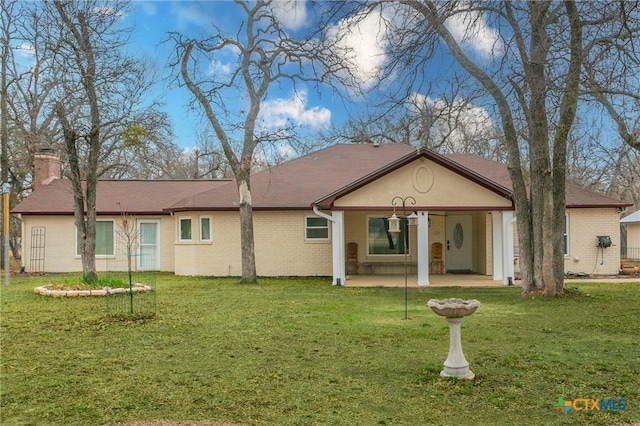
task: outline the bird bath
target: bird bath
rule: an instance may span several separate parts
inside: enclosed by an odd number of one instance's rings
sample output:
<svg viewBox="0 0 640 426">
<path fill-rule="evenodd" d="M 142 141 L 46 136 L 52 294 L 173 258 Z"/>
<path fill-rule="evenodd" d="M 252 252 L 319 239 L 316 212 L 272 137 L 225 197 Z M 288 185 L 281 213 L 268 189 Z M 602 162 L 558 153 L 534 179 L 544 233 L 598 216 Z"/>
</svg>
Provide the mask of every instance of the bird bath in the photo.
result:
<svg viewBox="0 0 640 426">
<path fill-rule="evenodd" d="M 474 299 L 470 300 L 465 300 L 452 298 L 440 300 L 431 299 L 427 302 L 427 306 L 435 313 L 446 318 L 449 323 L 450 331 L 450 344 L 448 356 L 444 363 L 444 368 L 440 374 L 443 377 L 452 377 L 472 380 L 476 375 L 469 369 L 469 365 L 462 351 L 460 327 L 463 318 L 472 314 L 481 306 L 480 302 Z"/>
</svg>

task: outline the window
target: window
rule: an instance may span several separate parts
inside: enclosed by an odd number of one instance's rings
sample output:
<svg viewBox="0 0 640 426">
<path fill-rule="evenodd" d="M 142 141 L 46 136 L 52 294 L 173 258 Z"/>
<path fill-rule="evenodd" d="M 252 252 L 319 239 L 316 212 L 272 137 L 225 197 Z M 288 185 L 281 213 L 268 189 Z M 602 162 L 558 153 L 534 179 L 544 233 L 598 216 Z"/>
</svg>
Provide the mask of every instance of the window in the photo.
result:
<svg viewBox="0 0 640 426">
<path fill-rule="evenodd" d="M 203 241 L 211 241 L 212 239 L 211 224 L 211 217 L 205 216 L 201 217 L 200 218 L 200 240 Z"/>
<path fill-rule="evenodd" d="M 329 240 L 329 229 L 328 220 L 325 218 L 314 216 L 310 216 L 305 218 L 306 219 L 305 228 L 305 238 L 309 240 Z"/>
<path fill-rule="evenodd" d="M 98 256 L 114 256 L 115 227 L 113 219 L 106 221 L 96 221 L 95 255 Z M 76 227 L 76 255 L 80 256 L 80 240 L 81 236 Z"/>
<path fill-rule="evenodd" d="M 191 241 L 192 237 L 192 227 L 191 218 L 181 218 L 179 222 L 180 229 L 179 230 L 179 240 L 182 241 Z"/>
<path fill-rule="evenodd" d="M 564 255 L 568 255 L 569 253 L 569 218 L 568 214 L 565 214 L 564 233 L 563 237 L 564 239 L 564 243 L 563 247 L 564 251 Z"/>
<path fill-rule="evenodd" d="M 384 217 L 368 217 L 368 254 L 373 255 L 393 255 L 404 254 L 405 246 L 409 247 L 408 236 L 408 223 L 406 218 L 401 218 L 400 227 L 401 232 L 397 233 L 390 233 L 388 230 L 388 218 Z"/>
</svg>

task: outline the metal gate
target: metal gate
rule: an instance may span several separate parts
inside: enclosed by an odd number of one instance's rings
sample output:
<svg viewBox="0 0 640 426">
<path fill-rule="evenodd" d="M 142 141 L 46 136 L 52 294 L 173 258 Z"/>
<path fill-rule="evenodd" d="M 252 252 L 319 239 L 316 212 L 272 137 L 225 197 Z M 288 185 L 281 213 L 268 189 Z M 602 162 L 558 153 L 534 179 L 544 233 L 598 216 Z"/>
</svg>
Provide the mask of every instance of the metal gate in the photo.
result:
<svg viewBox="0 0 640 426">
<path fill-rule="evenodd" d="M 35 273 L 40 273 L 44 272 L 45 258 L 46 227 L 33 227 L 31 230 L 30 259 L 30 272 Z"/>
</svg>

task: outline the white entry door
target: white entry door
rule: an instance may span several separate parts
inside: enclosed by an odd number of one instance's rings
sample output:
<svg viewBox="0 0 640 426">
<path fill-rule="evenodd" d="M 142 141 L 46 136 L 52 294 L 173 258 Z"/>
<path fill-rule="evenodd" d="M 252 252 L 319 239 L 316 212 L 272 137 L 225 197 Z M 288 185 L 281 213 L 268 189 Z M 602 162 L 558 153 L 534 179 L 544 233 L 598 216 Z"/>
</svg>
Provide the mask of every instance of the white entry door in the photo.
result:
<svg viewBox="0 0 640 426">
<path fill-rule="evenodd" d="M 446 265 L 447 271 L 472 271 L 472 217 L 467 215 L 448 215 L 446 218 L 446 230 L 445 253 Z"/>
<path fill-rule="evenodd" d="M 138 241 L 137 266 L 138 270 L 159 270 L 160 260 L 159 221 L 140 221 L 138 224 Z"/>
</svg>

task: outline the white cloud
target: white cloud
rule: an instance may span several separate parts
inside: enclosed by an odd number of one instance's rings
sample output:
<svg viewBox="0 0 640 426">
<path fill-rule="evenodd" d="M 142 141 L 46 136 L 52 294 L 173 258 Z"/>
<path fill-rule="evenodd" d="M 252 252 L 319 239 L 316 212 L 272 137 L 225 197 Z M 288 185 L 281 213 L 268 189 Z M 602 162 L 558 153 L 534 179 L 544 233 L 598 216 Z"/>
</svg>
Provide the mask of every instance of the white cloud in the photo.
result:
<svg viewBox="0 0 640 426">
<path fill-rule="evenodd" d="M 149 16 L 155 16 L 157 12 L 157 6 L 155 2 L 151 1 L 140 1 L 137 3 L 144 13 Z"/>
<path fill-rule="evenodd" d="M 495 137 L 496 125 L 487 110 L 464 100 L 456 100 L 451 103 L 442 99 L 435 99 L 419 94 L 414 94 L 411 106 L 414 114 L 431 116 L 432 120 L 429 131 L 436 143 L 441 143 L 446 140 L 448 145 L 454 153 L 463 150 L 470 137 L 477 140 L 487 140 Z"/>
<path fill-rule="evenodd" d="M 277 144 L 276 149 L 279 157 L 283 159 L 287 159 L 295 157 L 296 153 L 292 146 L 287 142 L 282 142 L 282 141 L 278 143 Z"/>
<path fill-rule="evenodd" d="M 376 10 L 364 16 L 360 15 L 340 21 L 337 25 L 328 29 L 329 37 L 337 40 L 335 54 L 341 55 L 351 62 L 351 71 L 364 89 L 368 89 L 376 82 L 380 69 L 384 64 L 387 58 L 385 50 L 388 46 L 388 42 L 382 22 L 382 14 Z"/>
<path fill-rule="evenodd" d="M 186 28 L 194 26 L 205 27 L 211 23 L 211 21 L 197 2 L 172 2 L 172 12 L 176 19 L 178 28 Z"/>
<path fill-rule="evenodd" d="M 233 69 L 233 64 L 229 63 L 230 62 L 224 63 L 215 59 L 210 62 L 208 71 L 208 75 L 212 76 L 215 75 L 227 76 L 230 75 Z"/>
<path fill-rule="evenodd" d="M 93 9 L 95 13 L 101 14 L 105 16 L 114 16 L 118 18 L 121 18 L 126 16 L 126 14 L 122 11 L 112 7 L 102 6 L 98 6 Z"/>
<path fill-rule="evenodd" d="M 32 57 L 35 53 L 35 49 L 33 45 L 29 43 L 25 42 L 22 42 L 14 48 L 15 52 L 24 57 Z"/>
<path fill-rule="evenodd" d="M 301 29 L 307 24 L 307 15 L 306 0 L 275 0 L 272 4 L 272 11 L 274 15 L 283 26 L 286 29 L 294 31 Z"/>
<path fill-rule="evenodd" d="M 314 129 L 319 129 L 326 128 L 330 125 L 331 119 L 331 111 L 323 107 L 315 107 L 307 108 L 307 95 L 305 91 L 301 91 L 293 94 L 291 98 L 280 98 L 263 102 L 260 115 L 260 120 L 265 129 L 274 129 L 286 127 L 291 124 L 310 127 Z"/>
<path fill-rule="evenodd" d="M 455 15 L 449 18 L 445 21 L 445 25 L 456 40 L 463 48 L 471 51 L 483 58 L 488 59 L 502 52 L 503 46 L 498 31 L 490 27 L 485 17 L 477 11 L 458 11 Z"/>
</svg>

